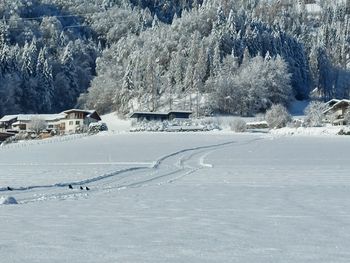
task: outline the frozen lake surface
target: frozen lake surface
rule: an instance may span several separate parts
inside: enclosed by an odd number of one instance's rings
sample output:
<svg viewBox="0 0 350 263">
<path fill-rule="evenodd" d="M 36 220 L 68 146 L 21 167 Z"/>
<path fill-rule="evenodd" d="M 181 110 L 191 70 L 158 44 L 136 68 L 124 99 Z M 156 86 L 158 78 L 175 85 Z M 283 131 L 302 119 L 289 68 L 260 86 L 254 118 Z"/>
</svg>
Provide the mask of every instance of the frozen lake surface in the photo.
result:
<svg viewBox="0 0 350 263">
<path fill-rule="evenodd" d="M 131 133 L 109 134 L 80 138 L 75 140 L 17 147 L 0 148 L 0 196 L 14 196 L 18 205 L 0 205 L 0 253 L 2 262 L 204 262 L 348 262 L 350 255 L 350 183 L 349 140 L 345 137 L 272 137 L 268 135 L 240 135 L 228 133 Z M 90 187 L 90 191 L 80 190 L 79 185 Z M 73 184 L 74 190 L 68 189 L 68 184 Z M 15 191 L 7 191 L 7 186 L 11 186 Z"/>
</svg>

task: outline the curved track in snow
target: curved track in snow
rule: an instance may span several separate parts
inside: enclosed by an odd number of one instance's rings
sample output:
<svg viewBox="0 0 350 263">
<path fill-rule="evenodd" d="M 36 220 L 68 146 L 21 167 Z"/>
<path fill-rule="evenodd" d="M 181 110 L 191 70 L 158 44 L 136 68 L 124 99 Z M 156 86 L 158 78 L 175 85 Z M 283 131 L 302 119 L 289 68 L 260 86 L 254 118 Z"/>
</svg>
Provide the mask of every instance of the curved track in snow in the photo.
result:
<svg viewBox="0 0 350 263">
<path fill-rule="evenodd" d="M 16 198 L 19 204 L 24 204 L 32 202 L 55 200 L 61 200 L 87 198 L 92 195 L 102 193 L 107 193 L 111 191 L 128 189 L 129 188 L 143 187 L 151 185 L 160 185 L 168 183 L 173 183 L 199 170 L 212 167 L 211 164 L 205 163 L 205 159 L 211 152 L 233 144 L 241 145 L 250 144 L 263 138 L 257 138 L 243 142 L 230 141 L 222 143 L 188 148 L 180 150 L 164 156 L 155 161 L 152 166 L 132 167 L 105 174 L 80 181 L 76 181 L 60 183 L 49 185 L 38 185 L 17 187 L 10 191 L 6 188 L 0 188 L 0 192 L 10 194 Z M 89 191 L 79 189 L 79 186 L 85 186 L 88 185 L 91 190 Z M 68 189 L 68 185 L 72 185 L 75 189 Z"/>
</svg>

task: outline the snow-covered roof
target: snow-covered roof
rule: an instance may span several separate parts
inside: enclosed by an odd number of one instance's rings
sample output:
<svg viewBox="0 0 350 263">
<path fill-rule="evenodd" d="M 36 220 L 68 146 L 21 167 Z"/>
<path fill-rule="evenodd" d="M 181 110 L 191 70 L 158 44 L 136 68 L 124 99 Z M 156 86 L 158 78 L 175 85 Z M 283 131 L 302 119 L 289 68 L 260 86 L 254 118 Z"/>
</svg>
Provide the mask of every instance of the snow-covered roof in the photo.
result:
<svg viewBox="0 0 350 263">
<path fill-rule="evenodd" d="M 91 114 L 95 112 L 95 110 L 89 110 L 75 109 L 71 109 L 61 112 L 63 113 L 67 113 L 65 114 L 72 112 L 78 112 Z"/>
<path fill-rule="evenodd" d="M 0 120 L 0 122 L 7 122 L 15 119 L 19 116 L 17 115 L 7 115 L 3 116 Z"/>
<path fill-rule="evenodd" d="M 335 104 L 323 112 L 325 114 L 329 112 L 335 108 L 342 104 L 346 104 L 350 105 L 350 100 L 346 99 L 341 99 L 343 100 L 338 100 Z M 329 103 L 328 101 L 327 104 Z"/>
<path fill-rule="evenodd" d="M 339 99 L 332 99 L 330 100 L 325 103 L 325 105 L 329 105 L 333 103 L 336 103 L 340 101 Z"/>
<path fill-rule="evenodd" d="M 15 126 L 20 125 L 20 122 L 18 121 L 15 122 L 11 125 Z"/>
<path fill-rule="evenodd" d="M 77 112 L 86 114 L 87 117 L 91 117 L 94 114 L 98 115 L 94 117 L 96 120 L 101 120 L 100 116 L 99 115 L 96 111 L 97 110 L 90 110 L 74 109 L 70 109 L 62 112 L 64 114 L 68 114 L 73 112 Z"/>
<path fill-rule="evenodd" d="M 59 113 L 61 114 L 22 114 L 18 115 L 17 121 L 29 121 L 37 119 L 39 119 L 47 121 L 53 121 L 66 118 L 64 117 L 67 115 L 65 114 Z"/>
</svg>

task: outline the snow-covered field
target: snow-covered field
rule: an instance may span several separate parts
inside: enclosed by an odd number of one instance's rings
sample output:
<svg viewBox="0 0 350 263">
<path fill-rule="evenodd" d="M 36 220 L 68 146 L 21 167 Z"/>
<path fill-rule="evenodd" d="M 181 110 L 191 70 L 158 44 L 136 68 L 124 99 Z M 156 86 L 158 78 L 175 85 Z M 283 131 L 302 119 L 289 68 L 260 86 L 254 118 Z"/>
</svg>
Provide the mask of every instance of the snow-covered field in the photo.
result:
<svg viewBox="0 0 350 263">
<path fill-rule="evenodd" d="M 350 142 L 347 136 L 315 137 L 299 137 L 256 134 L 237 134 L 226 132 L 192 133 L 108 133 L 66 141 L 16 147 L 0 147 L 0 196 L 13 196 L 18 201 L 17 205 L 0 205 L 0 262 L 219 262 L 348 262 L 350 255 L 350 170 L 349 153 Z M 89 186 L 91 191 L 79 190 L 79 185 Z M 14 187 L 14 191 L 7 191 L 6 186 Z M 74 190 L 67 189 L 69 184 L 73 184 Z"/>
</svg>

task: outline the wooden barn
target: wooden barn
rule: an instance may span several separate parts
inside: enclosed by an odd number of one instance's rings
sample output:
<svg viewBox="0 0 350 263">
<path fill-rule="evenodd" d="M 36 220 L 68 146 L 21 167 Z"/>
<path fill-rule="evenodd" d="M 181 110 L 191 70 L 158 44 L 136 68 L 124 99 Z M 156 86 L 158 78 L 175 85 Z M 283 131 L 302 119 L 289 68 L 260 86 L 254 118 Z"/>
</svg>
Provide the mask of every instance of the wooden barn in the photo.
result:
<svg viewBox="0 0 350 263">
<path fill-rule="evenodd" d="M 188 119 L 192 113 L 191 111 L 171 111 L 167 112 L 135 112 L 130 114 L 129 117 L 137 120 L 138 121 L 145 121 L 143 120 L 152 121 L 163 121 L 177 119 Z"/>
</svg>

